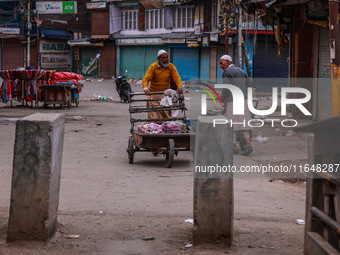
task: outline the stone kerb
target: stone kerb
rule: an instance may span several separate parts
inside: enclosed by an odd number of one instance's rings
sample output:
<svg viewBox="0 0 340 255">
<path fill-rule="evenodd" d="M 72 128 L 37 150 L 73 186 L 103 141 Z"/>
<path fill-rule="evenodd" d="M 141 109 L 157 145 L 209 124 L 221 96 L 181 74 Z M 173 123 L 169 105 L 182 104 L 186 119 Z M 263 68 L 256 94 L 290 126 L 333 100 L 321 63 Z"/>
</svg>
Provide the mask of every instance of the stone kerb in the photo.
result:
<svg viewBox="0 0 340 255">
<path fill-rule="evenodd" d="M 230 246 L 233 238 L 233 174 L 229 172 L 219 173 L 197 172 L 196 166 L 199 166 L 201 170 L 209 166 L 232 166 L 233 162 L 233 129 L 228 125 L 217 125 L 213 128 L 213 119 L 226 119 L 225 116 L 199 116 L 197 123 L 195 147 L 194 168 L 194 244 L 210 243 L 221 242 Z"/>
<path fill-rule="evenodd" d="M 14 149 L 13 169 L 12 180 L 10 212 L 7 241 L 21 240 L 32 240 L 47 241 L 54 235 L 56 228 L 59 199 L 62 156 L 64 136 L 65 116 L 60 114 L 48 114 L 36 113 L 23 118 L 16 123 L 16 135 Z"/>
</svg>

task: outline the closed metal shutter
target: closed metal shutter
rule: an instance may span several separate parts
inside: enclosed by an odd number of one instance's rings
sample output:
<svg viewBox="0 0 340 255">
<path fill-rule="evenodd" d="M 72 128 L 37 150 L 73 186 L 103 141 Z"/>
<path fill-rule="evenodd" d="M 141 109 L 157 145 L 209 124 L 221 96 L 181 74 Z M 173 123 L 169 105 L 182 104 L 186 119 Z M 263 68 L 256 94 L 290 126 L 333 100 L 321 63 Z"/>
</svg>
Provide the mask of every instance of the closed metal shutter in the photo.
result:
<svg viewBox="0 0 340 255">
<path fill-rule="evenodd" d="M 329 31 L 324 28 L 320 28 L 319 39 L 319 66 L 318 70 L 319 74 L 318 93 L 318 119 L 323 120 L 332 117 L 332 98 L 331 75 L 330 51 L 330 44 Z"/>
<path fill-rule="evenodd" d="M 24 48 L 25 46 L 19 43 L 11 42 L 3 42 L 2 55 L 2 69 L 15 69 L 19 67 L 24 67 Z"/>
<path fill-rule="evenodd" d="M 313 33 L 313 60 L 312 58 L 313 64 L 313 82 L 312 87 L 313 85 L 313 91 L 312 96 L 313 94 L 312 103 L 312 112 L 313 120 L 317 120 L 318 118 L 317 114 L 318 112 L 318 106 L 317 102 L 318 98 L 318 66 L 319 58 L 318 60 L 319 40 L 319 28 L 318 26 L 314 26 Z"/>
<path fill-rule="evenodd" d="M 182 80 L 193 80 L 199 78 L 199 48 L 172 48 L 172 59 L 174 65 L 175 65 Z"/>
<path fill-rule="evenodd" d="M 210 74 L 210 48 L 201 48 L 201 53 L 200 70 L 200 78 L 205 80 L 209 80 Z"/>
<path fill-rule="evenodd" d="M 289 52 L 288 45 L 284 45 L 286 47 L 280 50 L 280 55 L 278 55 L 278 51 L 277 42 L 273 40 L 273 36 L 268 34 L 268 40 L 267 51 L 266 48 L 265 35 L 258 35 L 258 39 L 256 48 L 256 52 L 253 58 L 253 78 L 288 78 L 288 64 L 287 60 L 289 56 Z"/>
<path fill-rule="evenodd" d="M 106 78 L 110 78 L 115 75 L 116 65 L 115 57 L 116 59 L 115 52 L 115 48 L 113 44 L 106 44 L 100 51 L 101 54 L 100 59 L 100 77 Z"/>
<path fill-rule="evenodd" d="M 163 49 L 166 51 L 169 49 L 163 45 L 155 45 L 151 46 L 120 46 L 120 74 L 123 74 L 126 69 L 127 71 L 127 78 L 143 79 L 143 78 L 151 64 L 157 61 L 157 54 L 159 50 Z"/>
<path fill-rule="evenodd" d="M 220 47 L 218 48 L 217 63 L 216 67 L 217 69 L 217 83 L 223 83 L 222 77 L 224 69 L 220 68 L 220 59 L 224 54 L 225 56 L 225 47 Z M 231 45 L 229 45 L 229 54 L 232 58 L 234 61 L 233 50 L 231 49 Z"/>
</svg>

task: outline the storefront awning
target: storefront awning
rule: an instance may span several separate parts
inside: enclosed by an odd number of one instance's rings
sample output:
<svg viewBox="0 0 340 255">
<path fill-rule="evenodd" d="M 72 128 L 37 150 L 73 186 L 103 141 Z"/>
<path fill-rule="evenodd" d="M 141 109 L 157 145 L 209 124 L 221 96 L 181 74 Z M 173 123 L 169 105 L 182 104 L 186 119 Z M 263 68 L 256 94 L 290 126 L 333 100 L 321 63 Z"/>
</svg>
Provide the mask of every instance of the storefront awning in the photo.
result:
<svg viewBox="0 0 340 255">
<path fill-rule="evenodd" d="M 163 8 L 165 7 L 163 3 L 163 1 L 157 0 L 143 0 L 138 2 L 140 2 L 140 4 L 142 4 L 144 8 L 148 9 L 159 8 Z"/>
<path fill-rule="evenodd" d="M 109 39 L 110 35 L 91 35 L 91 39 Z"/>
<path fill-rule="evenodd" d="M 89 42 L 91 41 L 81 41 L 72 40 L 68 41 L 68 44 L 72 47 L 92 47 L 90 46 L 103 47 L 104 45 L 104 43 L 103 42 L 93 43 Z"/>
<path fill-rule="evenodd" d="M 68 33 L 68 32 L 64 30 L 60 30 L 44 29 L 40 29 L 41 35 L 42 33 L 42 38 L 50 38 L 67 39 L 71 39 L 72 37 L 72 35 Z"/>
</svg>

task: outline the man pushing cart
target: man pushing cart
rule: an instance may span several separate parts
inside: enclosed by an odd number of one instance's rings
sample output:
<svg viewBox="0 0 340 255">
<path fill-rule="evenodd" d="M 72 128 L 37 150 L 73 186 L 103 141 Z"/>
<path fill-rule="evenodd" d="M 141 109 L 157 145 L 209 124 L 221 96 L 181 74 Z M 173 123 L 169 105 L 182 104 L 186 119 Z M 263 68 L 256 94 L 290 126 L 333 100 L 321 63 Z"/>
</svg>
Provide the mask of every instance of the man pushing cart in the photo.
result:
<svg viewBox="0 0 340 255">
<path fill-rule="evenodd" d="M 157 55 L 158 61 L 151 64 L 142 82 L 144 93 L 130 93 L 134 98 L 129 100 L 129 105 L 131 128 L 131 135 L 129 139 L 127 152 L 128 152 L 129 163 L 133 163 L 134 152 L 139 151 L 148 151 L 156 155 L 160 153 L 165 154 L 166 158 L 166 166 L 170 168 L 173 164 L 174 157 L 180 150 L 190 150 L 190 137 L 193 133 L 189 133 L 185 124 L 186 120 L 184 99 L 182 93 L 182 82 L 175 66 L 168 61 L 168 55 L 166 51 L 160 50 Z M 172 104 L 171 98 L 165 95 L 170 88 L 170 84 L 173 79 L 177 86 L 177 91 L 170 91 L 171 95 L 177 94 L 178 99 L 176 104 Z M 145 113 L 149 114 L 147 119 L 141 119 L 133 118 L 132 115 L 136 113 Z M 183 112 L 184 117 L 175 117 L 169 112 L 179 111 Z M 140 102 L 147 101 L 146 108 L 133 105 L 134 102 Z M 136 99 L 136 96 L 143 96 L 147 95 L 147 99 Z M 143 123 L 136 130 L 135 123 Z M 167 99 L 168 104 L 164 104 L 164 99 Z"/>
</svg>

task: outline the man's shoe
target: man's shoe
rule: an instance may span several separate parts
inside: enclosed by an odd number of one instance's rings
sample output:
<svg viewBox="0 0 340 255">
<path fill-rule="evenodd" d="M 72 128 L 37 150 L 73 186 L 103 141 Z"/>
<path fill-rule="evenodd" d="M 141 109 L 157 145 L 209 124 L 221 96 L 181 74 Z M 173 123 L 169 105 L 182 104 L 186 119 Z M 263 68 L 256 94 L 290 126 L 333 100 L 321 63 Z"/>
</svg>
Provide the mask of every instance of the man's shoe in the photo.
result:
<svg viewBox="0 0 340 255">
<path fill-rule="evenodd" d="M 243 155 L 248 156 L 253 152 L 253 148 L 251 145 L 247 147 L 244 152 Z"/>
<path fill-rule="evenodd" d="M 239 155 L 240 154 L 239 150 L 234 150 L 233 154 L 235 155 Z"/>
</svg>

